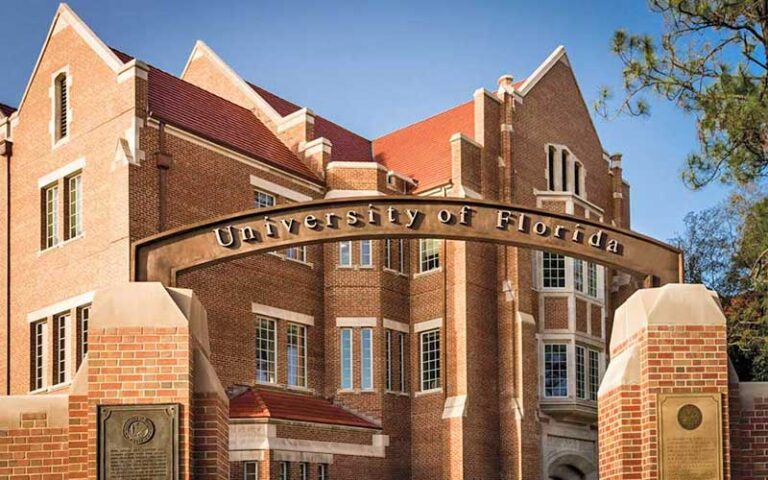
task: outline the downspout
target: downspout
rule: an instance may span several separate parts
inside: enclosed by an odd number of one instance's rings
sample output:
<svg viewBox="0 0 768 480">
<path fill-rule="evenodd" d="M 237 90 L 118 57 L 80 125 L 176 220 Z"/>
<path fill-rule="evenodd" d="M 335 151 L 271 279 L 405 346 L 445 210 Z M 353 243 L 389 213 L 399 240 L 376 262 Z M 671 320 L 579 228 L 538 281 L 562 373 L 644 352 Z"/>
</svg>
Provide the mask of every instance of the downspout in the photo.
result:
<svg viewBox="0 0 768 480">
<path fill-rule="evenodd" d="M 5 157 L 6 171 L 6 269 L 5 273 L 6 293 L 6 395 L 11 395 L 11 161 L 13 148 L 13 144 L 10 140 L 6 139 L 0 142 L 0 156 Z"/>
<path fill-rule="evenodd" d="M 165 151 L 165 123 L 160 120 L 159 125 L 158 151 L 156 154 L 156 165 L 158 170 L 159 192 L 158 232 L 164 232 L 167 226 L 168 206 L 168 171 L 171 165 L 171 157 Z"/>
</svg>

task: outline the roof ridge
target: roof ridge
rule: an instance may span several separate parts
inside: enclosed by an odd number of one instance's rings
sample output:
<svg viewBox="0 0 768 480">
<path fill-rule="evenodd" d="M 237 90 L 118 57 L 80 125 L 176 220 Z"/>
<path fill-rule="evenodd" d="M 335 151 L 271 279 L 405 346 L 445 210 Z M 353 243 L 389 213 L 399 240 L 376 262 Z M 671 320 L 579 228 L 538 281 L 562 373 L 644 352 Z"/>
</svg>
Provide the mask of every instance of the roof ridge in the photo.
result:
<svg viewBox="0 0 768 480">
<path fill-rule="evenodd" d="M 372 138 L 372 142 L 374 142 L 390 136 L 420 124 L 436 118 L 440 116 L 448 113 L 474 102 L 474 99 L 471 100 L 455 105 L 444 110 L 417 121 L 411 123 L 373 139 Z"/>
</svg>

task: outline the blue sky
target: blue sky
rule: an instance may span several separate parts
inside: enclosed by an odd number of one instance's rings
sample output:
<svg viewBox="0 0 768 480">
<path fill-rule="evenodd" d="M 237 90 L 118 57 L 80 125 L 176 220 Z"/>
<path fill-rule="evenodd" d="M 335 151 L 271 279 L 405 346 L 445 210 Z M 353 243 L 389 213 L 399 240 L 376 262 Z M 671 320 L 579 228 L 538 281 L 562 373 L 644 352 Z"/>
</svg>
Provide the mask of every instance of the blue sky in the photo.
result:
<svg viewBox="0 0 768 480">
<path fill-rule="evenodd" d="M 520 80 L 530 73 L 560 44 L 565 46 L 587 103 L 591 105 L 601 85 L 608 85 L 620 94 L 621 65 L 609 50 L 611 34 L 618 27 L 658 34 L 662 19 L 651 13 L 643 0 L 613 0 L 586 2 L 544 0 L 532 1 L 337 2 L 193 1 L 117 1 L 73 0 L 69 3 L 106 43 L 171 72 L 179 75 L 197 38 L 205 41 L 244 77 L 370 138 L 375 137 L 443 110 L 470 98 L 476 87 L 494 88 L 499 74 L 510 73 Z M 693 193 L 682 184 L 679 174 L 687 153 L 695 149 L 695 120 L 660 101 L 651 101 L 652 115 L 649 119 L 625 118 L 609 121 L 597 118 L 596 125 L 606 150 L 623 152 L 625 175 L 632 187 L 632 228 L 664 240 L 681 230 L 683 216 L 689 211 L 703 209 L 723 199 L 728 191 L 718 184 Z M 38 0 L 1 0 L 4 29 L 0 29 L 2 77 L 0 84 L 0 102 L 18 104 L 58 3 Z"/>
</svg>

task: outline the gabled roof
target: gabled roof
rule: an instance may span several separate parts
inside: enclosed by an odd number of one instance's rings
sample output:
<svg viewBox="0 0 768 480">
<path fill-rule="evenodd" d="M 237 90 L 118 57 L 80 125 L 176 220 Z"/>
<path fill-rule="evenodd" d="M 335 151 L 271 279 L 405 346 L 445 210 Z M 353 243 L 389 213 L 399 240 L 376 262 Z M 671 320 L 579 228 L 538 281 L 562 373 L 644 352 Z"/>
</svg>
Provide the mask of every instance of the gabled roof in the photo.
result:
<svg viewBox="0 0 768 480">
<path fill-rule="evenodd" d="M 474 139 L 474 101 L 470 101 L 431 117 L 373 140 L 374 159 L 388 168 L 413 178 L 419 182 L 417 193 L 445 183 L 452 178 L 451 165 L 451 150 L 450 137 L 456 133 L 461 133 Z"/>
<path fill-rule="evenodd" d="M 150 116 L 185 131 L 248 156 L 288 171 L 314 183 L 321 184 L 321 180 L 256 117 L 251 111 L 228 101 L 210 92 L 150 65 L 148 99 Z M 121 60 L 126 63 L 133 58 L 122 52 L 115 50 Z"/>
<path fill-rule="evenodd" d="M 2 103 L 0 103 L 0 117 L 4 117 L 2 116 L 8 117 L 16 111 L 16 108 L 10 106 Z"/>
<path fill-rule="evenodd" d="M 324 137 L 330 140 L 332 144 L 332 155 L 334 161 L 373 161 L 371 141 L 323 117 L 315 115 L 314 133 L 316 138 Z M 283 117 L 301 109 L 302 107 L 282 98 L 259 86 L 246 82 L 249 86 Z"/>
<path fill-rule="evenodd" d="M 230 400 L 230 419 L 269 418 L 327 424 L 379 429 L 380 427 L 322 398 L 305 394 L 292 393 L 267 389 L 251 388 Z"/>
</svg>

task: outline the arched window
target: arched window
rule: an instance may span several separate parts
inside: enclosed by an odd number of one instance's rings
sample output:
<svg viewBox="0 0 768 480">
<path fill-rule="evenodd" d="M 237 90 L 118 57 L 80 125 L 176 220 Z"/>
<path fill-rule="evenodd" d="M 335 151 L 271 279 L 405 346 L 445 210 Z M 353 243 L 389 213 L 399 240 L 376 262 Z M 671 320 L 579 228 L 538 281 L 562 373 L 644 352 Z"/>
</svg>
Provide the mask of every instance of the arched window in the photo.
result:
<svg viewBox="0 0 768 480">
<path fill-rule="evenodd" d="M 58 141 L 67 136 L 68 134 L 68 113 L 69 107 L 68 102 L 67 77 L 66 73 L 60 73 L 55 79 L 54 84 L 55 92 L 54 115 L 55 140 Z"/>
</svg>

